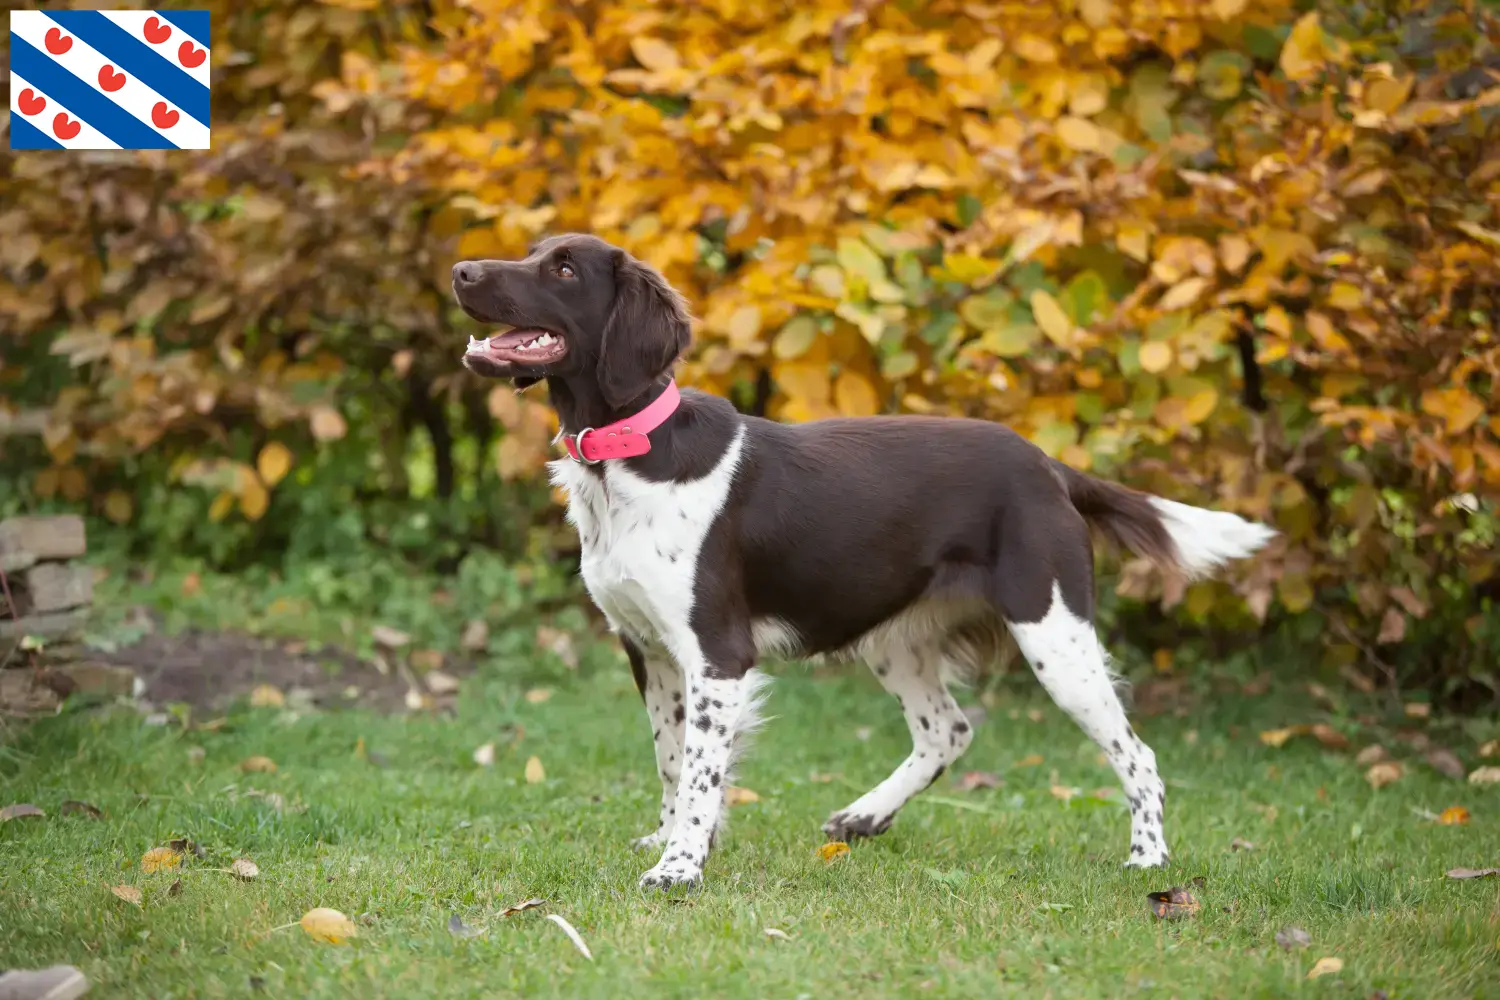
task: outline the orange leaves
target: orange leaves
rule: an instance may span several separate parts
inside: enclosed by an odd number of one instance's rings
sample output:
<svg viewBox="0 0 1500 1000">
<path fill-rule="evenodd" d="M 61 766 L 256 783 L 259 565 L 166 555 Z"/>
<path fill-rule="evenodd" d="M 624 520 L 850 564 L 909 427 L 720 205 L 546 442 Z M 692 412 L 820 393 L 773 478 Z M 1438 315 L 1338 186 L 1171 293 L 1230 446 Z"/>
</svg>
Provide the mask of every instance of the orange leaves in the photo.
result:
<svg viewBox="0 0 1500 1000">
<path fill-rule="evenodd" d="M 1424 391 L 1420 401 L 1422 411 L 1443 420 L 1450 435 L 1459 435 L 1468 430 L 1485 412 L 1485 405 L 1464 387 L 1451 386 L 1446 388 Z"/>
</svg>

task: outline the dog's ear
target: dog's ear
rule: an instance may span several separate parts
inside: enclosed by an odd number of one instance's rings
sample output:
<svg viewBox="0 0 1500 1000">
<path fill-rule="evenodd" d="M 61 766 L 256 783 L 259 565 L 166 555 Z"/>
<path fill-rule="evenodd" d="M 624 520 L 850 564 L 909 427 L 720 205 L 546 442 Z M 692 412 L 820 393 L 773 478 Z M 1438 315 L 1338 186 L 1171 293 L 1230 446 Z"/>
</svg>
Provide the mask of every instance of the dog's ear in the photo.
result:
<svg viewBox="0 0 1500 1000">
<path fill-rule="evenodd" d="M 599 385 L 605 402 L 613 408 L 623 407 L 646 391 L 655 379 L 668 370 L 690 343 L 691 332 L 689 311 L 683 298 L 659 272 L 618 249 L 614 259 L 615 296 L 601 341 L 598 374 Z"/>
</svg>

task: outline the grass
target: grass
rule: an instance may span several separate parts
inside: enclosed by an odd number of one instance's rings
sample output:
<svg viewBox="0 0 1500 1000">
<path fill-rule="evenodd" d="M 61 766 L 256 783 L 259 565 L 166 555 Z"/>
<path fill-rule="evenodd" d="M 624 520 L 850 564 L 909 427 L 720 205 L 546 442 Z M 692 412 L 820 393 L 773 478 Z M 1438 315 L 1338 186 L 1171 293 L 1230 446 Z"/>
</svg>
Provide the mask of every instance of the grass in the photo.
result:
<svg viewBox="0 0 1500 1000">
<path fill-rule="evenodd" d="M 896 706 L 865 676 L 785 670 L 773 691 L 770 724 L 738 777 L 761 801 L 738 807 L 701 891 L 667 897 L 638 891 L 635 878 L 656 860 L 633 852 L 629 839 L 650 829 L 658 796 L 645 717 L 623 667 L 564 684 L 542 704 L 521 697 L 539 678 L 523 669 L 472 676 L 454 718 L 239 708 L 221 732 L 144 725 L 134 710 L 70 712 L 35 723 L 0 749 L 0 802 L 35 802 L 50 816 L 0 824 L 0 967 L 74 962 L 96 981 L 91 997 L 785 997 L 979 996 L 1166 997 L 1405 996 L 1500 997 L 1496 880 L 1445 881 L 1447 868 L 1500 864 L 1500 794 L 1418 769 L 1381 791 L 1370 788 L 1348 758 L 1303 738 L 1275 751 L 1257 742 L 1255 731 L 1307 717 L 1301 700 L 1223 698 L 1195 718 L 1138 720 L 1168 779 L 1168 829 L 1176 854 L 1167 873 L 1122 871 L 1129 822 L 1122 806 L 1086 794 L 1115 780 L 1077 730 L 1028 685 L 1006 686 L 963 765 L 1001 773 L 1006 787 L 965 794 L 944 781 L 907 808 L 890 833 L 829 864 L 815 858 L 821 820 L 881 778 L 907 751 Z M 319 944 L 287 924 L 315 905 L 361 917 L 360 936 L 349 946 Z M 174 873 L 142 874 L 138 859 L 146 850 L 184 834 L 205 847 L 170 897 Z M 1201 877 L 1202 912 L 1187 921 L 1159 922 L 1148 913 L 1147 893 Z M 1416 813 L 1459 803 L 1475 814 L 1470 826 L 1440 826 Z M 593 949 L 587 962 L 544 913 L 564 914 Z M 1272 939 L 1288 923 L 1312 935 L 1309 950 L 1283 952 Z M 57 814 L 62 800 L 86 799 L 106 811 L 103 821 Z M 243 855 L 261 867 L 252 883 L 213 870 Z M 236 765 L 256 753 L 276 759 L 276 774 L 243 774 Z M 144 889 L 142 910 L 119 901 L 106 888 L 123 882 Z M 1307 972 L 1320 956 L 1342 958 L 1343 971 L 1309 982 Z M 501 747 L 493 768 L 475 766 L 471 751 L 491 739 Z M 538 895 L 547 908 L 501 919 L 505 905 Z M 529 755 L 543 761 L 546 780 L 529 785 L 522 776 Z M 447 930 L 453 914 L 484 933 L 462 940 Z M 1053 784 L 1086 790 L 1067 804 L 1052 794 Z M 1254 851 L 1230 852 L 1234 837 L 1254 842 Z M 282 811 L 249 789 L 280 794 Z"/>
</svg>

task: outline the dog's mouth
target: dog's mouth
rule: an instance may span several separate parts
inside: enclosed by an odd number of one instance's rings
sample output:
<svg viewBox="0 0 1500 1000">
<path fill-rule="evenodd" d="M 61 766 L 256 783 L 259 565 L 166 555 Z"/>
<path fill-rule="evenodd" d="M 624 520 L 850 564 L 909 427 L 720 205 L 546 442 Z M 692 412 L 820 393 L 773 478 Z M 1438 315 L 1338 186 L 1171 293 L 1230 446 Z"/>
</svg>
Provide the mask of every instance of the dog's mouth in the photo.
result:
<svg viewBox="0 0 1500 1000">
<path fill-rule="evenodd" d="M 471 337 L 465 353 L 464 364 L 482 374 L 506 374 L 509 370 L 519 367 L 533 368 L 553 364 L 565 357 L 568 349 L 566 340 L 558 333 L 540 328 L 529 327 L 512 329 L 504 333 L 481 339 Z"/>
</svg>

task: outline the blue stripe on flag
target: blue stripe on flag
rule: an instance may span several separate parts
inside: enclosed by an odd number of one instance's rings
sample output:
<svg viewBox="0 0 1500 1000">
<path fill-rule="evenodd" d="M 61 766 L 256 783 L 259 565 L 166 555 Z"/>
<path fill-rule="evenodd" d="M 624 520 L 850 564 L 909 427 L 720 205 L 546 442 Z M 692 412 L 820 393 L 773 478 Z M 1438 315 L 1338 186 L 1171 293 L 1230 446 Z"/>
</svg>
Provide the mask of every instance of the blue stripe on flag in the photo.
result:
<svg viewBox="0 0 1500 1000">
<path fill-rule="evenodd" d="M 74 114 L 123 148 L 130 149 L 174 149 L 178 147 L 44 55 L 18 36 L 11 34 L 11 61 L 13 70 L 42 92 L 52 97 Z"/>
<path fill-rule="evenodd" d="M 12 109 L 10 121 L 10 149 L 15 150 L 56 150 L 66 148 L 53 138 L 32 125 L 30 121 Z"/>
<path fill-rule="evenodd" d="M 206 10 L 154 10 L 153 12 L 188 34 L 204 48 L 211 48 L 210 25 L 210 12 Z"/>
<path fill-rule="evenodd" d="M 96 50 L 119 69 L 143 82 L 171 104 L 207 127 L 210 123 L 209 90 L 179 67 L 96 11 L 80 10 L 54 10 L 46 12 L 53 20 Z"/>
</svg>

